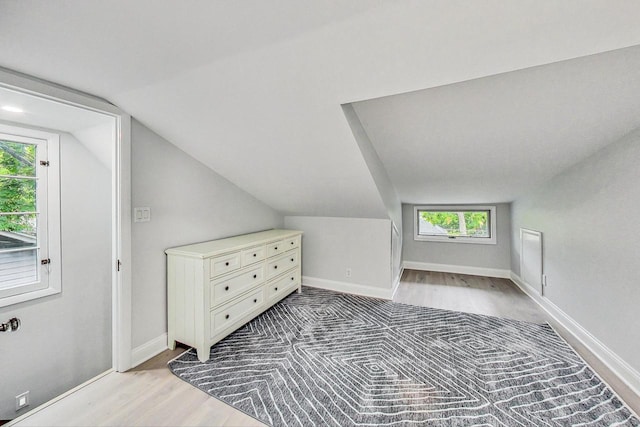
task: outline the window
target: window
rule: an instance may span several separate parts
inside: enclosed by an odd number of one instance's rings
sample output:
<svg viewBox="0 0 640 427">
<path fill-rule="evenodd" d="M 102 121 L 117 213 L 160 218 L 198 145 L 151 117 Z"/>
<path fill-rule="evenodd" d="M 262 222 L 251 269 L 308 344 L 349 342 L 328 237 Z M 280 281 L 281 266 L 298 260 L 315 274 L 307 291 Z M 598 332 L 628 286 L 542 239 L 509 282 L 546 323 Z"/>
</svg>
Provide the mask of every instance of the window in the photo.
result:
<svg viewBox="0 0 640 427">
<path fill-rule="evenodd" d="M 496 244 L 496 206 L 477 206 L 414 206 L 414 240 L 466 243 Z"/>
<path fill-rule="evenodd" d="M 0 125 L 0 307 L 61 292 L 60 258 L 60 227 L 58 154 L 59 136 L 54 134 L 11 126 Z"/>
</svg>

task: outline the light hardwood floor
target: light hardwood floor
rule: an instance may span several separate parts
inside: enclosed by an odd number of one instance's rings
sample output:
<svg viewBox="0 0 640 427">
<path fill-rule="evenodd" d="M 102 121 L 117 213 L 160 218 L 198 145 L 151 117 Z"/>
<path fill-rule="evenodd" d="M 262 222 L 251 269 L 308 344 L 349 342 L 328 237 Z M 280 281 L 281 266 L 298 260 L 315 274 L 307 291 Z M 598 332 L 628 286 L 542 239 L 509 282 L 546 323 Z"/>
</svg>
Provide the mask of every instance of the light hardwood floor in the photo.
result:
<svg viewBox="0 0 640 427">
<path fill-rule="evenodd" d="M 127 373 L 111 373 L 68 396 L 20 421 L 16 426 L 255 426 L 262 425 L 258 421 L 209 396 L 205 393 L 174 376 L 166 367 L 166 363 L 181 353 L 185 348 L 178 348 L 172 352 L 168 350 Z M 640 399 L 622 383 L 584 347 L 573 339 L 514 284 L 509 280 L 455 274 L 405 270 L 394 302 L 489 315 L 533 322 L 549 322 L 626 402 L 636 413 L 640 412 Z"/>
<path fill-rule="evenodd" d="M 469 275 L 413 270 L 405 270 L 402 277 L 401 282 L 394 298 L 395 302 L 437 308 L 499 317 L 538 323 L 543 323 L 547 320 L 543 312 L 534 301 L 521 291 L 514 283 L 507 279 L 483 277 Z"/>
<path fill-rule="evenodd" d="M 179 379 L 170 372 L 166 365 L 168 361 L 176 357 L 187 349 L 179 347 L 172 351 L 167 350 L 136 368 L 125 373 L 112 372 L 72 394 L 15 424 L 19 426 L 264 426 L 260 422 L 211 397 L 204 392 Z"/>
</svg>

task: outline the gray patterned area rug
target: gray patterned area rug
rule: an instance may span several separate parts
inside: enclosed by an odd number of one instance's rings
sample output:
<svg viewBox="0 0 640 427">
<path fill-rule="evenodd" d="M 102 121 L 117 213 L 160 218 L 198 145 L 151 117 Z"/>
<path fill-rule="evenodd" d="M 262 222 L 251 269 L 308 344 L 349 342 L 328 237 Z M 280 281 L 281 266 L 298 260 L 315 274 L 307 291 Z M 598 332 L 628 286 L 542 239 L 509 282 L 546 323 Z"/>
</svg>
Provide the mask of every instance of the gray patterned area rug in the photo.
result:
<svg viewBox="0 0 640 427">
<path fill-rule="evenodd" d="M 277 426 L 412 426 L 425 425 L 450 426 L 639 426 L 640 422 L 595 374 L 549 326 L 471 314 L 413 306 L 305 287 L 302 294 L 293 294 L 213 347 L 208 363 L 199 362 L 193 349 L 169 363 L 174 374 L 211 395 L 267 424 Z"/>
</svg>

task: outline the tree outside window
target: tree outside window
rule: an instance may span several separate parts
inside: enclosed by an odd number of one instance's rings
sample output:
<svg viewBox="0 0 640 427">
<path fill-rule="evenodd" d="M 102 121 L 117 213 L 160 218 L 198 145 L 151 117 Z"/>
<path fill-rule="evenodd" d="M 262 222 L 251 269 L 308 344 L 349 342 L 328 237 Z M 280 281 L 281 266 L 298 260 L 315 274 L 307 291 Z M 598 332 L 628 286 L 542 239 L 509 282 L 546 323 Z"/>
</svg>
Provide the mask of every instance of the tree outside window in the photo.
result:
<svg viewBox="0 0 640 427">
<path fill-rule="evenodd" d="M 35 164 L 36 158 L 36 145 L 0 140 L 0 231 L 25 236 L 36 237 L 36 168 Z"/>
<path fill-rule="evenodd" d="M 427 211 L 421 211 L 420 214 L 421 219 L 434 226 L 437 231 L 432 234 L 445 234 L 449 236 L 476 237 L 489 237 L 488 216 L 487 211 Z"/>
</svg>

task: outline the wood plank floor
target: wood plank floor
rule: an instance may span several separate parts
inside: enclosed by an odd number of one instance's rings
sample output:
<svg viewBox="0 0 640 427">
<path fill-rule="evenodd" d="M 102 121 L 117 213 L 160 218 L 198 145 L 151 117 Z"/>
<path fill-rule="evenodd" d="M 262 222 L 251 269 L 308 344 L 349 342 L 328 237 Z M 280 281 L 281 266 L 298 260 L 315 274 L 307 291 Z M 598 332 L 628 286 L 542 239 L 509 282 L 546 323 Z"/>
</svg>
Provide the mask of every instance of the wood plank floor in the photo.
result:
<svg viewBox="0 0 640 427">
<path fill-rule="evenodd" d="M 254 419 L 211 397 L 205 393 L 174 376 L 166 366 L 167 362 L 181 353 L 185 348 L 178 348 L 173 351 L 166 351 L 140 366 L 125 373 L 111 373 L 76 392 L 18 422 L 16 426 L 241 426 L 257 426 L 262 424 Z M 640 399 L 622 383 L 584 347 L 573 339 L 509 280 L 455 274 L 405 270 L 394 302 L 489 315 L 539 323 L 548 321 L 636 412 L 640 412 Z"/>
<path fill-rule="evenodd" d="M 395 302 L 437 308 L 499 317 L 538 323 L 544 323 L 547 319 L 536 303 L 520 290 L 514 283 L 507 279 L 483 277 L 468 275 L 425 271 L 405 270 L 402 277 L 401 282 L 394 298 Z"/>
<path fill-rule="evenodd" d="M 170 372 L 165 364 L 187 349 L 178 347 L 175 351 L 167 350 L 136 368 L 125 373 L 113 372 L 72 394 L 15 424 L 19 426 L 264 426 L 260 422 L 211 397 L 204 392 L 179 379 Z"/>
</svg>

